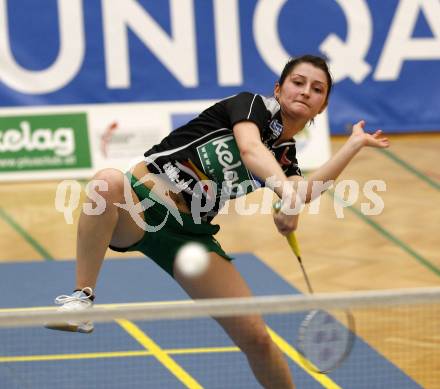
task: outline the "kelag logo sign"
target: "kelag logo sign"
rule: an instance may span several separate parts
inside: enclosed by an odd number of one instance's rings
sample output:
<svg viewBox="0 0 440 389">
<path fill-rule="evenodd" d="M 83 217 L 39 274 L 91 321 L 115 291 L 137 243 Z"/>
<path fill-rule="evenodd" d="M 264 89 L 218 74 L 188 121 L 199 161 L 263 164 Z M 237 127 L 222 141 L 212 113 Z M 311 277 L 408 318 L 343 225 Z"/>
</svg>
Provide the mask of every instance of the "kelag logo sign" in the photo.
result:
<svg viewBox="0 0 440 389">
<path fill-rule="evenodd" d="M 223 182 L 223 188 L 217 188 L 217 197 L 229 198 L 232 197 L 238 197 L 250 192 L 254 189 L 243 183 L 253 183 L 253 179 L 241 159 L 239 150 L 233 135 L 228 135 L 216 138 L 196 148 L 201 162 L 204 168 L 216 182 Z"/>
<path fill-rule="evenodd" d="M 14 172 L 34 170 L 44 170 L 84 168 L 91 168 L 91 163 L 86 118 L 86 114 L 63 114 L 58 115 L 21 116 L 13 117 L 0 117 L 0 172 Z"/>
<path fill-rule="evenodd" d="M 436 102 L 440 100 L 440 2 L 436 0 L 210 0 L 103 0 L 99 1 L 63 0 L 42 3 L 31 0 L 0 0 L 0 104 L 4 106 L 87 104 L 95 103 L 218 99 L 244 90 L 265 94 L 272 94 L 273 85 L 288 56 L 306 53 L 327 55 L 337 85 L 328 109 L 332 132 L 343 132 L 346 125 L 362 118 L 371 126 L 379 126 L 387 130 L 439 129 L 440 113 Z"/>
</svg>

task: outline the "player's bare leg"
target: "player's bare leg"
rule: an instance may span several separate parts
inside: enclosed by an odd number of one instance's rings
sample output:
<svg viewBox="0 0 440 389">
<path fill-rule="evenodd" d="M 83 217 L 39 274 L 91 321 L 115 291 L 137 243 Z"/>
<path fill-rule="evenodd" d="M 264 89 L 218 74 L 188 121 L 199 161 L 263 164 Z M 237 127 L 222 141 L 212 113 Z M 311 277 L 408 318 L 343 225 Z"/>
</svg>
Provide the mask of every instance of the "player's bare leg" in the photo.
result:
<svg viewBox="0 0 440 389">
<path fill-rule="evenodd" d="M 80 289 L 87 287 L 95 288 L 100 269 L 109 244 L 119 247 L 127 247 L 140 240 L 144 234 L 144 230 L 136 224 L 129 212 L 115 205 L 116 203 L 125 204 L 124 191 L 124 185 L 129 185 L 129 181 L 123 173 L 115 169 L 106 169 L 99 171 L 92 180 L 100 180 L 107 183 L 108 190 L 95 189 L 96 193 L 100 196 L 99 200 L 100 204 L 89 197 L 85 202 L 95 208 L 100 205 L 103 209 L 99 215 L 88 215 L 82 211 L 79 221 L 77 237 L 77 248 L 76 287 Z M 132 202 L 136 204 L 140 201 L 131 189 Z M 143 213 L 139 214 L 143 220 Z"/>
<path fill-rule="evenodd" d="M 94 290 L 106 250 L 110 243 L 118 247 L 126 247 L 141 239 L 144 233 L 143 229 L 139 227 L 128 212 L 116 206 L 116 203 L 125 204 L 124 191 L 124 185 L 131 190 L 125 192 L 131 197 L 133 204 L 137 204 L 139 200 L 132 190 L 128 181 L 123 173 L 114 169 L 105 169 L 97 173 L 93 180 L 99 180 L 102 186 L 94 188 L 95 193 L 90 192 L 85 204 L 91 206 L 96 212 L 92 215 L 89 210 L 82 213 L 79 220 L 77 244 L 77 290 L 70 295 L 60 295 L 54 301 L 60 305 L 59 311 L 65 312 L 82 311 L 93 307 Z M 58 323 L 47 323 L 45 327 L 56 330 L 86 333 L 91 333 L 94 328 L 93 322 L 86 320 L 69 320 Z"/>
<path fill-rule="evenodd" d="M 234 342 L 246 355 L 254 374 L 260 383 L 266 388 L 294 388 L 293 380 L 288 365 L 280 350 L 272 340 L 261 317 L 256 315 L 231 318 L 220 318 L 216 319 Z M 193 299 L 214 298 L 247 297 L 252 295 L 246 283 L 233 264 L 214 253 L 210 253 L 210 263 L 208 269 L 201 275 L 197 277 L 185 277 L 175 265 L 174 276 L 179 283 Z"/>
</svg>

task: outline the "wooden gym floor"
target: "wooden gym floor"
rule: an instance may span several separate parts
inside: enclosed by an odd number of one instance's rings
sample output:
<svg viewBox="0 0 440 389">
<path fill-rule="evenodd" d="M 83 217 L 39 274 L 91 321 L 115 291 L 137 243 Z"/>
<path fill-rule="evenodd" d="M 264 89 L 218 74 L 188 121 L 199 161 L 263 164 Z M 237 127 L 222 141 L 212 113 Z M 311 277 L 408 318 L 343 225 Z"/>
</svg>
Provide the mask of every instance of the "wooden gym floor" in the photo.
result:
<svg viewBox="0 0 440 389">
<path fill-rule="evenodd" d="M 357 202 L 343 210 L 344 218 L 337 218 L 335 208 L 341 204 L 331 189 L 322 196 L 318 214 L 311 214 L 307 207 L 301 216 L 298 236 L 308 273 L 317 292 L 327 292 L 438 286 L 440 282 L 440 253 L 438 240 L 440 228 L 440 134 L 391 135 L 391 149 L 385 150 L 365 149 L 357 156 L 339 179 L 356 179 L 361 189 L 368 180 L 383 180 L 386 184 L 386 192 L 378 192 L 384 202 L 384 211 L 376 216 L 364 216 L 360 210 L 362 202 L 368 201 L 361 193 Z M 0 261 L 14 262 L 25 261 L 72 260 L 75 255 L 76 226 L 79 210 L 75 212 L 74 223 L 69 225 L 53 205 L 57 182 L 30 182 L 0 184 Z M 284 239 L 277 233 L 269 215 L 239 216 L 233 213 L 228 215 L 220 215 L 214 220 L 223 227 L 217 237 L 225 250 L 232 253 L 251 252 L 260 258 L 284 279 L 305 293 L 306 287 L 300 271 Z M 403 343 L 391 349 L 385 347 L 386 340 L 380 336 L 380 326 L 371 328 L 366 325 L 359 328 L 360 335 L 425 387 L 429 387 L 434 382 L 425 380 L 422 370 L 430 369 L 440 371 L 438 364 L 440 344 L 438 333 L 420 334 L 413 357 L 399 360 L 399 353 L 405 352 Z M 246 204 L 258 203 L 263 195 L 261 190 L 247 197 Z M 332 140 L 333 152 L 341 146 L 345 138 L 335 136 Z M 125 256 L 109 251 L 107 257 L 118 258 Z M 438 359 L 425 357 L 434 350 Z M 440 373 L 436 373 L 436 383 L 440 382 Z"/>
</svg>

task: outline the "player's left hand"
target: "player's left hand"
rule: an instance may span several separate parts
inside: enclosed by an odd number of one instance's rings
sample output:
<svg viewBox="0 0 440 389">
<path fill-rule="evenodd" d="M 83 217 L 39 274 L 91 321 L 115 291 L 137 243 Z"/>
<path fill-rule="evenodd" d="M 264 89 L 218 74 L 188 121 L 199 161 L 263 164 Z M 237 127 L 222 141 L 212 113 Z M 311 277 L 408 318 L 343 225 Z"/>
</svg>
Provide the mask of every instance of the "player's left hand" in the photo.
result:
<svg viewBox="0 0 440 389">
<path fill-rule="evenodd" d="M 361 120 L 353 126 L 352 131 L 351 137 L 355 143 L 360 145 L 361 147 L 368 146 L 366 147 L 384 148 L 388 148 L 390 144 L 388 138 L 384 137 L 382 130 L 377 130 L 372 134 L 367 133 L 364 131 L 365 125 L 365 121 Z"/>
</svg>

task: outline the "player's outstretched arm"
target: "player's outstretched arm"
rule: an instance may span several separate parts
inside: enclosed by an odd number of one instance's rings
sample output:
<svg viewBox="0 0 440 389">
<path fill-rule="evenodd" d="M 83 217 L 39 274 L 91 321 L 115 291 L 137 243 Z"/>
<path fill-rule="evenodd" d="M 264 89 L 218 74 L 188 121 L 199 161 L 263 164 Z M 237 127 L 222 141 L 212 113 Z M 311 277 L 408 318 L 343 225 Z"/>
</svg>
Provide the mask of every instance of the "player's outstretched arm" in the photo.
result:
<svg viewBox="0 0 440 389">
<path fill-rule="evenodd" d="M 308 187 L 306 199 L 306 203 L 310 201 L 322 194 L 318 191 L 312 191 L 313 186 L 317 187 L 321 187 L 323 186 L 317 183 L 332 181 L 336 180 L 341 173 L 353 158 L 362 148 L 366 147 L 385 148 L 389 147 L 389 140 L 385 137 L 383 135 L 381 130 L 377 130 L 372 134 L 365 132 L 365 121 L 362 120 L 355 124 L 352 129 L 352 133 L 344 145 L 333 155 L 331 159 L 308 177 Z"/>
<path fill-rule="evenodd" d="M 361 120 L 353 126 L 351 135 L 348 141 L 352 140 L 351 141 L 355 143 L 360 143 L 364 147 L 387 148 L 389 147 L 389 142 L 388 138 L 384 137 L 382 130 L 376 130 L 372 135 L 364 131 L 365 125 L 365 121 Z"/>
</svg>

